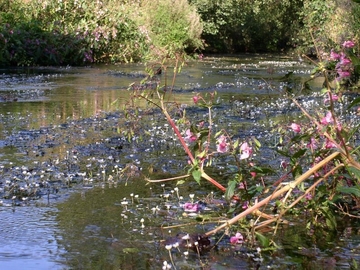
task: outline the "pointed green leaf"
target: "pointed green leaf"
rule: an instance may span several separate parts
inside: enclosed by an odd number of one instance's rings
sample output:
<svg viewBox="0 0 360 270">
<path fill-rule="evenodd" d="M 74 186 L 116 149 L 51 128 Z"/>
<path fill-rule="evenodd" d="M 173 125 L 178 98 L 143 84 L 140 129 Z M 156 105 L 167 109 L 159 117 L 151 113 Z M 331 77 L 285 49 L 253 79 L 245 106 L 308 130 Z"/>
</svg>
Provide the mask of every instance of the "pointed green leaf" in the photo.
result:
<svg viewBox="0 0 360 270">
<path fill-rule="evenodd" d="M 358 186 L 348 187 L 342 186 L 338 186 L 336 190 L 339 192 L 347 194 L 350 194 L 360 198 L 360 188 Z"/>
<path fill-rule="evenodd" d="M 225 198 L 226 200 L 230 200 L 234 195 L 236 186 L 237 185 L 237 181 L 236 180 L 232 180 L 228 182 L 228 186 L 225 192 Z"/>
<path fill-rule="evenodd" d="M 185 180 L 181 180 L 177 181 L 176 185 L 181 185 L 185 183 Z"/>
<path fill-rule="evenodd" d="M 357 169 L 353 167 L 348 166 L 347 169 L 348 170 L 350 174 L 354 175 L 359 181 L 360 179 L 360 170 Z"/>
<path fill-rule="evenodd" d="M 253 140 L 258 148 L 262 147 L 261 146 L 261 143 L 255 138 Z"/>
<path fill-rule="evenodd" d="M 354 99 L 347 108 L 347 110 L 348 110 L 353 107 L 359 104 L 360 102 L 360 97 L 359 97 L 355 99 Z"/>
<path fill-rule="evenodd" d="M 199 184 L 200 184 L 201 176 L 201 171 L 198 169 L 192 171 L 192 175 L 195 181 Z"/>
<path fill-rule="evenodd" d="M 265 248 L 269 247 L 270 243 L 270 242 L 269 238 L 266 237 L 258 232 L 255 232 L 257 240 L 260 242 L 261 246 Z"/>
</svg>

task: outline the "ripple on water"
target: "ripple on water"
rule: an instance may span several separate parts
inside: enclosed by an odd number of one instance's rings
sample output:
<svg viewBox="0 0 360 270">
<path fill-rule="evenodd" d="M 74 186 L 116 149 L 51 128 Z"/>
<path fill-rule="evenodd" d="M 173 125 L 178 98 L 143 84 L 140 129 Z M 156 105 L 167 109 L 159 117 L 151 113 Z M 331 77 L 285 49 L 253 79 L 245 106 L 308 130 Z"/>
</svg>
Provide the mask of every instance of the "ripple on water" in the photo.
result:
<svg viewBox="0 0 360 270">
<path fill-rule="evenodd" d="M 57 242 L 57 236 L 56 232 L 57 226 L 55 221 L 56 209 L 51 207 L 25 207 L 9 208 L 0 208 L 0 261 L 1 269 L 64 269 L 59 262 L 60 251 Z"/>
</svg>

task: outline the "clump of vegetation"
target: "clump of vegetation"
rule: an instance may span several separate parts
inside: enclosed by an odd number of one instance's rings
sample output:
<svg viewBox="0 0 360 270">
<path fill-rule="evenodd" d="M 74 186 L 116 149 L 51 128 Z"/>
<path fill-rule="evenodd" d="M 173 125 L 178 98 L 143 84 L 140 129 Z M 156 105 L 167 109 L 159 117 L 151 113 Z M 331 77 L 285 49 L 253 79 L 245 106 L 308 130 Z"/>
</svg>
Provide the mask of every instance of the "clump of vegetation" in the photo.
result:
<svg viewBox="0 0 360 270">
<path fill-rule="evenodd" d="M 150 49 L 150 54 L 157 59 L 165 57 L 168 58 L 175 58 L 177 54 L 181 54 L 184 52 L 192 53 L 197 50 L 202 49 L 203 45 L 203 41 L 201 40 L 202 28 L 202 23 L 200 22 L 200 18 L 193 6 L 189 5 L 187 0 L 174 1 L 160 0 L 143 0 L 140 9 L 140 13 L 135 15 L 134 20 L 137 20 L 141 30 L 147 38 L 146 41 Z"/>
<path fill-rule="evenodd" d="M 360 6 L 350 0 L 312 1 L 305 0 L 267 1 L 258 0 L 249 2 L 242 0 L 217 2 L 192 0 L 170 1 L 161 0 L 123 1 L 108 0 L 104 1 L 74 0 L 61 1 L 17 0 L 0 0 L 0 65 L 80 65 L 89 63 L 146 61 L 157 55 L 172 51 L 173 54 L 183 50 L 190 54 L 204 50 L 208 52 L 227 53 L 250 52 L 281 52 L 296 48 L 299 53 L 316 54 L 312 44 L 316 42 L 320 53 L 326 52 L 335 45 L 351 37 L 358 43 L 359 38 L 356 34 L 359 28 Z"/>
<path fill-rule="evenodd" d="M 9 1 L 1 1 L 0 6 L 1 29 L 0 42 L 2 46 L 0 52 L 0 65 L 81 65 L 89 63 L 110 62 L 129 62 L 145 60 L 149 54 L 171 48 L 174 53 L 184 50 L 191 52 L 201 47 L 202 43 L 200 36 L 202 28 L 199 18 L 195 10 L 188 5 L 187 1 L 180 1 L 173 5 L 167 1 L 158 1 L 155 6 L 153 1 L 134 2 L 102 1 L 73 0 L 69 1 L 29 1 L 26 5 L 23 1 L 17 0 L 10 5 Z"/>
<path fill-rule="evenodd" d="M 338 54 L 333 53 L 328 61 L 318 63 L 314 73 L 320 72 L 325 79 L 323 94 L 323 107 L 309 113 L 299 102 L 296 96 L 287 96 L 302 112 L 301 122 L 278 123 L 273 132 L 280 138 L 280 147 L 275 149 L 279 167 L 273 168 L 261 165 L 254 154 L 261 153 L 261 143 L 255 138 L 240 138 L 224 129 L 216 130 L 212 115 L 213 109 L 217 104 L 216 92 L 204 94 L 198 93 L 193 96 L 194 105 L 206 109 L 206 119 L 193 118 L 186 113 L 186 108 L 181 108 L 181 114 L 171 115 L 175 108 L 178 112 L 180 107 L 171 91 L 163 91 L 170 89 L 174 86 L 161 85 L 159 81 L 152 87 L 133 91 L 133 99 L 142 99 L 161 110 L 170 125 L 187 156 L 189 166 L 185 175 L 168 179 L 146 180 L 152 183 L 168 181 L 177 181 L 177 185 L 183 185 L 183 178 L 192 178 L 199 184 L 205 180 L 222 192 L 230 206 L 228 210 L 232 217 L 203 235 L 197 243 L 200 249 L 200 242 L 222 230 L 237 232 L 229 236 L 232 245 L 244 245 L 245 235 L 251 239 L 251 243 L 268 249 L 277 248 L 272 238 L 279 226 L 289 221 L 296 222 L 296 218 L 300 218 L 310 233 L 314 230 L 322 230 L 337 231 L 340 217 L 359 218 L 357 212 L 360 202 L 360 165 L 358 161 L 360 154 L 355 135 L 359 129 L 359 122 L 350 116 L 358 112 L 353 108 L 359 106 L 360 102 L 358 98 L 348 103 L 342 94 L 350 88 L 346 87 L 348 79 L 357 77 L 359 56 L 354 42 L 349 40 L 341 44 L 342 52 Z M 232 169 L 225 186 L 207 172 L 216 170 L 216 161 L 223 158 Z M 198 211 L 201 205 L 191 201 L 184 204 L 185 211 Z M 284 174 L 274 181 L 274 174 L 280 170 Z M 260 230 L 265 229 L 273 231 L 273 235 L 265 234 Z M 179 58 L 175 66 L 175 72 L 183 60 Z M 248 216 L 252 217 L 250 222 Z"/>
</svg>

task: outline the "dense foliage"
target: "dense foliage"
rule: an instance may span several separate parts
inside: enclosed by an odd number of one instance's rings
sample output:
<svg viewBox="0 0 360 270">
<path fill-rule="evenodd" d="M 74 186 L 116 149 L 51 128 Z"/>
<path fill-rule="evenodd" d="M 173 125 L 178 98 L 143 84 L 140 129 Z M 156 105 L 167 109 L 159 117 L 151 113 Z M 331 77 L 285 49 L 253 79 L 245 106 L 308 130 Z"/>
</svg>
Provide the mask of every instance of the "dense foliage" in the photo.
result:
<svg viewBox="0 0 360 270">
<path fill-rule="evenodd" d="M 98 1 L 80 0 L 45 1 L 35 0 L 0 0 L 0 65 L 78 65 L 95 62 L 119 62 L 140 61 L 166 54 L 170 57 L 175 54 L 184 51 L 192 53 L 200 51 L 223 53 L 252 52 L 277 52 L 295 49 L 299 53 L 316 54 L 313 43 L 315 42 L 321 53 L 350 38 L 356 41 L 360 40 L 357 31 L 360 26 L 360 6 L 350 0 L 343 1 L 337 0 L 322 1 L 298 0 L 271 1 L 257 0 L 252 1 L 236 0 L 213 1 L 209 0 L 183 0 L 179 1 L 157 0 L 120 1 L 110 0 Z"/>
</svg>

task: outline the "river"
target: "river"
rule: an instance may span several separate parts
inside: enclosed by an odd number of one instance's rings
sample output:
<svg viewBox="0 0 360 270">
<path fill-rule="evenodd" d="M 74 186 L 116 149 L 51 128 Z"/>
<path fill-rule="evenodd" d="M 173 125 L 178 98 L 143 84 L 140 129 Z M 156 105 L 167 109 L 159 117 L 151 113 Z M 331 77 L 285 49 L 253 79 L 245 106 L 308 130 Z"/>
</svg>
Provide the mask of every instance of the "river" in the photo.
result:
<svg viewBox="0 0 360 270">
<path fill-rule="evenodd" d="M 124 130 L 127 123 L 120 111 L 129 102 L 129 85 L 144 78 L 144 64 L 122 64 L 118 65 L 99 65 L 88 67 L 40 68 L 17 68 L 0 70 L 0 165 L 2 177 L 0 181 L 0 244 L 0 267 L 6 269 L 158 269 L 170 258 L 159 242 L 185 229 L 180 224 L 194 222 L 194 217 L 184 217 L 180 203 L 176 198 L 176 187 L 172 184 L 146 186 L 142 176 L 154 172 L 153 177 L 178 175 L 187 162 L 183 153 L 175 148 L 171 131 L 158 114 L 152 112 L 144 117 L 146 143 L 141 142 L 142 131 L 136 134 L 139 140 L 129 142 L 118 134 Z M 280 55 L 242 55 L 238 56 L 205 57 L 202 61 L 189 62 L 177 78 L 174 90 L 179 103 L 189 105 L 189 113 L 203 113 L 191 109 L 193 93 L 204 93 L 216 90 L 221 101 L 228 105 L 217 109 L 218 118 L 224 115 L 225 123 L 234 130 L 245 130 L 241 136 L 267 136 L 265 131 L 251 127 L 253 123 L 260 123 L 276 117 L 289 121 L 293 115 L 283 108 L 272 109 L 265 112 L 256 107 L 268 98 L 279 96 L 280 92 L 287 90 L 298 92 L 309 76 L 312 65 Z M 225 246 L 220 246 L 218 251 L 207 254 L 200 258 L 194 253 L 185 258 L 174 253 L 174 259 L 179 269 L 200 269 L 202 263 L 211 267 L 203 269 L 264 269 L 268 267 L 275 269 L 310 269 L 322 267 L 332 269 L 349 269 L 351 263 L 360 259 L 360 237 L 355 223 L 339 235 L 327 235 L 326 244 L 321 245 L 320 235 L 311 240 L 298 227 L 288 228 L 279 236 L 286 250 L 258 260 L 256 251 L 232 250 Z M 197 184 L 190 183 L 180 187 L 181 196 L 187 197 L 198 190 Z M 186 229 L 193 233 L 210 229 L 212 225 L 201 225 Z M 204 198 L 208 192 L 196 193 L 197 198 Z M 229 114 L 228 107 L 238 112 L 237 116 Z M 320 77 L 312 86 L 318 88 L 321 83 Z M 160 229 L 169 226 L 180 226 L 173 229 Z M 164 80 L 164 72 L 157 79 Z M 167 154 L 166 149 L 175 149 Z M 225 171 L 218 174 L 226 175 Z"/>
</svg>

